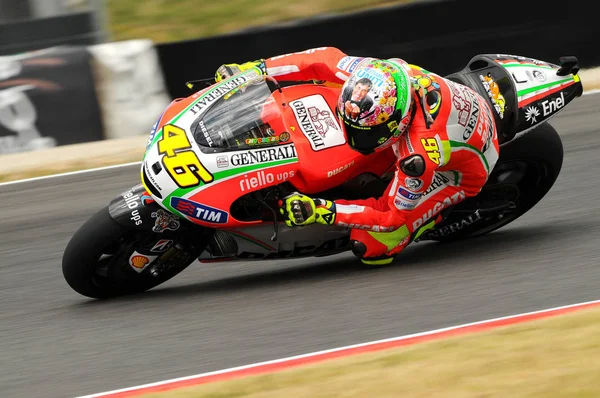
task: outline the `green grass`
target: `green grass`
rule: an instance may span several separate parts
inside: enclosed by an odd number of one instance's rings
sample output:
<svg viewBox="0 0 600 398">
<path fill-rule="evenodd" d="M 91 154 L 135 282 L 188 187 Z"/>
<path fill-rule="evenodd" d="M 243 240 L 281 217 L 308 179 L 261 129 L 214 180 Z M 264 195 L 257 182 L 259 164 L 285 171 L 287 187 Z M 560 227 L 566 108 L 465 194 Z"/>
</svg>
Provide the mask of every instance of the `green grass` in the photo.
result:
<svg viewBox="0 0 600 398">
<path fill-rule="evenodd" d="M 152 39 L 156 43 L 184 40 L 217 35 L 253 27 L 330 13 L 344 13 L 369 8 L 415 2 L 420 0 L 309 0 L 233 0 L 219 1 L 197 0 L 107 0 L 109 27 L 113 41 L 146 38 Z"/>
<path fill-rule="evenodd" d="M 501 328 L 494 330 L 378 352 L 353 356 L 268 374 L 208 384 L 165 392 L 144 394 L 143 398 L 327 398 L 338 397 L 342 398 L 473 397 L 524 397 L 557 398 L 570 397 L 585 398 L 600 397 L 600 325 L 600 309 L 596 308 L 556 317 Z"/>
</svg>

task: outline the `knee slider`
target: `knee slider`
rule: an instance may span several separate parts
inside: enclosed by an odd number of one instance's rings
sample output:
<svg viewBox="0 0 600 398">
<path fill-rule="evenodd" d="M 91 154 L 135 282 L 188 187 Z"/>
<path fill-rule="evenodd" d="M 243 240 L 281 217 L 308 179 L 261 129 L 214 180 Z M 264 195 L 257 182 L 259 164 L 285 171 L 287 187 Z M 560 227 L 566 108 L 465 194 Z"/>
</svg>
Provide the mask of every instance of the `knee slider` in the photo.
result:
<svg viewBox="0 0 600 398">
<path fill-rule="evenodd" d="M 351 243 L 352 251 L 354 255 L 360 258 L 362 258 L 367 251 L 367 248 L 365 244 L 361 242 L 354 240 Z"/>
</svg>

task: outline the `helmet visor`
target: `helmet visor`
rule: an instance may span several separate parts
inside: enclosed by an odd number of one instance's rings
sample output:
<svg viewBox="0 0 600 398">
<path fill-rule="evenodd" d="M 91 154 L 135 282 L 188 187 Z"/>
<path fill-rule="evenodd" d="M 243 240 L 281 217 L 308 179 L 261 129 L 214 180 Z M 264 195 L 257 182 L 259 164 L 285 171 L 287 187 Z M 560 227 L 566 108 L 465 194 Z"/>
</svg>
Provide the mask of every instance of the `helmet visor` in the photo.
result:
<svg viewBox="0 0 600 398">
<path fill-rule="evenodd" d="M 378 147 L 384 144 L 388 139 L 394 135 L 396 128 L 391 131 L 387 124 L 383 124 L 366 128 L 360 128 L 348 125 L 349 124 L 344 124 L 348 138 L 349 145 L 354 149 L 360 152 L 367 152 L 365 153 L 373 152 Z"/>
</svg>

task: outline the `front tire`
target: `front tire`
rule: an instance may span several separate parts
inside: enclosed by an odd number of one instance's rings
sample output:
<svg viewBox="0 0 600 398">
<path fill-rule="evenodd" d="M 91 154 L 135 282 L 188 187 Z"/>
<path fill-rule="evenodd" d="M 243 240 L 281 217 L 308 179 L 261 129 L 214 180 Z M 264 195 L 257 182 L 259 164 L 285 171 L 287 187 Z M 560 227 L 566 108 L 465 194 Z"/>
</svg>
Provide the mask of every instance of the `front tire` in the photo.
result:
<svg viewBox="0 0 600 398">
<path fill-rule="evenodd" d="M 92 298 L 101 299 L 144 292 L 170 279 L 185 269 L 194 259 L 173 266 L 154 277 L 147 272 L 139 273 L 133 270 L 129 264 L 129 257 L 133 251 L 135 243 L 147 237 L 151 233 L 145 232 L 133 231 L 118 224 L 110 215 L 106 206 L 85 222 L 75 233 L 65 248 L 62 261 L 62 267 L 64 278 L 71 288 L 82 295 Z"/>
</svg>

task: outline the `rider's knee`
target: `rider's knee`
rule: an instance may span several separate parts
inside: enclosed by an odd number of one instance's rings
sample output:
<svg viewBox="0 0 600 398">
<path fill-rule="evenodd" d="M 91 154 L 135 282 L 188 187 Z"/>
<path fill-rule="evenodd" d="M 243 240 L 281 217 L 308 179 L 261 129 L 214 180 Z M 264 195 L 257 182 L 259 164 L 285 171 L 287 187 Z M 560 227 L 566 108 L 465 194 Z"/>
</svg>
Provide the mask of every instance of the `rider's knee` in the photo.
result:
<svg viewBox="0 0 600 398">
<path fill-rule="evenodd" d="M 378 256 L 372 256 L 366 257 L 365 255 L 367 252 L 367 246 L 363 242 L 352 240 L 351 243 L 351 248 L 354 255 L 360 259 L 362 263 L 369 265 L 383 265 L 391 263 L 394 259 L 395 255 L 390 256 L 390 255 L 383 254 Z"/>
<path fill-rule="evenodd" d="M 354 255 L 360 258 L 361 258 L 366 254 L 367 250 L 367 246 L 363 243 L 359 241 L 353 240 L 351 242 L 351 248 Z"/>
</svg>

